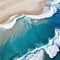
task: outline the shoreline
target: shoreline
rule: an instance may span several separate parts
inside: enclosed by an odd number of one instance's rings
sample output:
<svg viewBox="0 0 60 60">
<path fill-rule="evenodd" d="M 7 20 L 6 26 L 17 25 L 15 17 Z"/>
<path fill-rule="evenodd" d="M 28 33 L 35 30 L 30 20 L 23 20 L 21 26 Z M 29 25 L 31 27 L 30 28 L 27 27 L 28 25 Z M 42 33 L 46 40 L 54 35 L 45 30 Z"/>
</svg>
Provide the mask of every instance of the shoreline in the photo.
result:
<svg viewBox="0 0 60 60">
<path fill-rule="evenodd" d="M 44 18 L 49 18 L 49 17 L 52 17 L 57 12 L 57 7 L 55 5 L 57 5 L 60 1 L 58 1 L 57 3 L 54 1 L 53 2 L 50 2 L 51 6 L 49 7 L 49 6 L 46 6 L 44 7 L 42 14 L 39 14 L 39 15 L 33 15 L 33 14 L 30 14 L 28 15 L 28 14 L 24 14 L 24 15 L 23 14 L 19 16 L 19 14 L 18 15 L 15 14 L 15 15 L 12 16 L 5 23 L 2 23 L 0 24 L 0 28 L 4 28 L 4 29 L 11 29 L 14 26 L 17 20 L 18 21 L 19 18 L 21 19 L 21 16 L 25 16 L 27 18 L 37 19 L 37 20 L 44 19 Z M 45 1 L 45 0 L 42 1 Z M 30 20 L 29 23 L 30 23 Z M 48 2 L 47 3 L 48 4 Z M 53 4 L 53 3 L 55 3 Z M 54 5 L 54 4 L 56 4 Z M 51 13 L 50 12 L 51 12 Z"/>
<path fill-rule="evenodd" d="M 45 0 L 35 0 L 37 1 L 29 0 L 24 0 L 26 1 L 22 0 L 24 1 L 20 0 L 19 1 L 15 0 L 11 0 L 13 1 L 7 0 L 5 2 L 3 1 L 0 2 L 0 24 L 2 24 L 8 21 L 10 17 L 14 16 L 15 15 L 21 15 L 23 14 L 26 15 L 24 14 L 31 15 L 29 14 L 34 15 L 38 15 L 40 13 L 41 14 L 44 8 L 45 4 Z M 8 3 L 8 7 L 7 5 Z M 33 2 L 34 2 L 34 3 L 33 4 Z"/>
<path fill-rule="evenodd" d="M 37 20 L 36 19 L 38 20 L 46 18 L 51 17 L 57 12 L 57 10 L 55 6 L 51 6 L 50 8 L 48 7 L 45 7 L 46 9 L 42 12 L 45 12 L 39 15 L 15 15 L 9 18 L 9 19 L 6 23 L 0 24 L 0 28 L 9 29 L 10 29 L 14 26 L 17 21 L 23 18 L 24 19 L 28 18 L 29 19 L 29 18 Z M 30 19 L 29 21 L 27 20 L 30 24 L 31 23 Z M 47 8 L 48 8 L 48 12 L 47 9 Z M 51 13 L 50 14 L 50 12 L 51 12 Z"/>
</svg>

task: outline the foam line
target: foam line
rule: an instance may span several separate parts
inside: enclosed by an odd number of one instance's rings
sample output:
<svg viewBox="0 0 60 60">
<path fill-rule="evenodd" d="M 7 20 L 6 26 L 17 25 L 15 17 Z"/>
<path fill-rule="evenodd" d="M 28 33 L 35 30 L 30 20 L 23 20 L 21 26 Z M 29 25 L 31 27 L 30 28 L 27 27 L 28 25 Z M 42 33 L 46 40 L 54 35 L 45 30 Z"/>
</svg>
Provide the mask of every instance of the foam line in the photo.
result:
<svg viewBox="0 0 60 60">
<path fill-rule="evenodd" d="M 39 51 L 34 54 L 33 53 L 28 55 L 27 57 L 23 59 L 24 60 L 43 60 L 44 58 L 44 51 L 42 50 L 40 51 Z M 22 60 L 21 58 L 17 58 L 14 60 Z"/>
<path fill-rule="evenodd" d="M 6 23 L 4 24 L 0 24 L 0 28 L 9 29 L 10 29 L 15 25 L 16 21 L 17 21 L 24 17 L 29 18 L 27 17 L 34 19 L 42 19 L 52 17 L 57 11 L 57 7 L 56 7 L 59 2 L 60 4 L 60 0 L 56 0 L 58 1 L 54 0 L 52 1 L 46 0 L 50 3 L 49 4 L 48 6 L 45 6 L 43 13 L 39 15 L 23 15 L 19 16 L 16 18 L 12 20 L 13 17 Z M 11 22 L 8 22 L 10 21 L 11 19 Z M 31 23 L 30 20 L 29 22 Z M 51 5 L 51 6 L 50 7 L 50 5 Z M 59 7 L 58 6 L 58 8 L 59 8 Z"/>
<path fill-rule="evenodd" d="M 60 31 L 58 30 L 59 31 L 59 35 L 57 39 L 55 39 L 54 43 L 58 45 L 60 48 Z"/>
<path fill-rule="evenodd" d="M 59 3 L 60 3 L 60 0 L 54 0 L 51 4 L 51 5 L 55 5 Z"/>
<path fill-rule="evenodd" d="M 60 0 L 55 1 L 57 0 L 50 1 L 52 0 L 48 1 L 50 0 L 45 1 L 48 2 L 46 3 L 50 5 L 47 6 L 49 10 L 45 9 L 46 11 L 45 13 L 43 10 L 43 13 L 39 15 L 26 15 L 26 16 L 31 18 L 34 19 L 42 19 L 52 17 L 57 11 L 56 5 L 60 3 Z"/>
<path fill-rule="evenodd" d="M 46 12 L 41 13 L 43 14 L 37 15 L 25 15 L 28 17 L 34 19 L 42 19 L 46 18 L 51 17 L 57 12 L 57 8 L 56 10 L 55 6 L 51 6 L 50 8 L 48 7 L 49 10 Z M 46 8 L 46 10 L 47 10 L 47 9 Z"/>
<path fill-rule="evenodd" d="M 9 29 L 10 29 L 15 25 L 16 21 L 19 21 L 17 20 L 21 19 L 25 17 L 24 15 L 19 16 L 15 15 L 13 16 L 8 20 L 9 21 L 3 24 L 0 24 L 0 28 Z"/>
<path fill-rule="evenodd" d="M 54 58 L 57 54 L 59 51 L 59 49 L 57 45 L 55 44 L 53 45 L 51 45 L 46 48 L 45 49 L 46 53 L 48 54 L 50 58 Z"/>
<path fill-rule="evenodd" d="M 9 29 L 10 29 L 15 25 L 16 21 L 17 20 L 14 20 L 10 23 L 2 24 L 1 23 L 0 28 Z"/>
</svg>

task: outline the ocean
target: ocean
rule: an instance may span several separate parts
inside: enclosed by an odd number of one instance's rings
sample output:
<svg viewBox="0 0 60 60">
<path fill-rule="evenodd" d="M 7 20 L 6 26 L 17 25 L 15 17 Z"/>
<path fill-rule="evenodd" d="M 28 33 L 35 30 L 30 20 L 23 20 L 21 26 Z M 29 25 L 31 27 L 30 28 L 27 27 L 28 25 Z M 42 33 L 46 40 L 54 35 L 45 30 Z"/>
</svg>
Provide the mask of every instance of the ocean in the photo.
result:
<svg viewBox="0 0 60 60">
<path fill-rule="evenodd" d="M 5 28 L 0 29 L 0 41 L 1 39 L 0 44 L 0 60 L 60 60 L 60 45 L 55 41 L 59 41 L 60 43 L 59 39 L 60 41 L 60 34 L 59 34 L 60 32 L 60 7 L 56 7 L 58 8 L 56 13 L 52 16 L 48 18 L 40 19 L 34 19 L 26 17 L 24 17 L 20 19 L 17 20 L 14 26 L 10 29 L 3 29 Z M 58 34 L 59 37 L 55 39 L 56 38 L 54 38 L 56 34 L 55 31 L 56 30 L 57 30 L 59 35 Z M 51 42 L 51 43 L 49 42 L 50 40 Z M 53 54 L 56 53 L 55 55 Z M 50 52 L 52 53 L 49 53 Z"/>
</svg>

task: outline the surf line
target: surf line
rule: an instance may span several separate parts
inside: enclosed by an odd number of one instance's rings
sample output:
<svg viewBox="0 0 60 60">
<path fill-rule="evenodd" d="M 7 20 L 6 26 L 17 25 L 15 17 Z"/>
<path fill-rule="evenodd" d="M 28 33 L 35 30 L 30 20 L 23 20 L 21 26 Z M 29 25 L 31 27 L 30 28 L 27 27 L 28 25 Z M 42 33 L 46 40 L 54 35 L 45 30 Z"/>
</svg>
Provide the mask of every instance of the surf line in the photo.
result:
<svg viewBox="0 0 60 60">
<path fill-rule="evenodd" d="M 49 40 L 49 43 L 44 47 L 45 51 L 49 56 L 50 58 L 54 58 L 57 54 L 59 51 L 59 46 L 60 46 L 58 42 L 56 41 L 59 41 L 60 42 L 59 40 L 60 36 L 60 30 L 59 29 L 55 29 L 55 37 Z"/>
<path fill-rule="evenodd" d="M 6 23 L 0 24 L 0 28 L 7 29 L 11 29 L 19 19 L 21 19 L 25 17 L 25 15 L 15 15 L 11 17 Z M 10 21 L 11 21 L 11 22 L 10 23 Z"/>
<path fill-rule="evenodd" d="M 49 43 L 39 48 L 37 48 L 31 51 L 28 51 L 29 52 L 21 57 L 16 59 L 16 60 L 24 60 L 24 59 L 27 59 L 27 60 L 30 59 L 34 57 L 34 55 L 36 55 L 38 52 L 40 52 L 39 54 L 39 57 L 40 57 L 40 54 L 41 52 L 40 51 L 46 52 L 49 55 L 50 58 L 54 58 L 57 54 L 59 52 L 59 47 L 60 47 L 59 41 L 60 42 L 59 38 L 60 39 L 60 29 L 55 29 L 55 37 L 49 40 Z M 58 42 L 57 42 L 57 39 L 58 39 Z M 44 53 L 42 53 L 44 55 Z M 27 58 L 29 58 L 27 59 Z"/>
</svg>

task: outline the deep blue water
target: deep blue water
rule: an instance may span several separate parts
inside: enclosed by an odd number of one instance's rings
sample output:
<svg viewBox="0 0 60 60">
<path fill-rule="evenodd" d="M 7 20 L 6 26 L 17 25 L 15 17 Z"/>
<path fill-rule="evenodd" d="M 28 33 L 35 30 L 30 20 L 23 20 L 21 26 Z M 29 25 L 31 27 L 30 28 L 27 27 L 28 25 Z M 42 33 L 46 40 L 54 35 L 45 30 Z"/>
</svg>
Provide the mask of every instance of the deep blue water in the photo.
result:
<svg viewBox="0 0 60 60">
<path fill-rule="evenodd" d="M 45 19 L 41 19 L 44 21 L 40 21 L 39 19 L 38 23 L 34 24 L 34 23 L 31 24 L 27 22 L 29 21 L 24 20 L 24 19 L 23 17 L 23 22 L 21 23 L 25 26 L 24 27 L 23 29 L 20 23 L 21 21 L 20 20 L 16 22 L 18 23 L 15 25 L 19 25 L 18 28 L 19 28 L 17 32 L 16 30 L 14 33 L 13 32 L 11 36 L 9 36 L 6 42 L 2 48 L 0 48 L 0 60 L 13 60 L 13 58 L 17 56 L 20 57 L 27 53 L 29 49 L 30 51 L 36 48 L 37 47 L 39 47 L 48 43 L 48 38 L 53 38 L 55 34 L 55 28 L 60 28 L 60 10 L 58 10 L 56 14 L 50 18 Z M 50 57 L 46 54 L 45 60 L 60 60 L 60 56 L 59 58 L 60 54 L 59 52 L 58 54 L 54 59 L 48 58 Z M 42 23 L 39 23 L 40 22 Z"/>
</svg>

